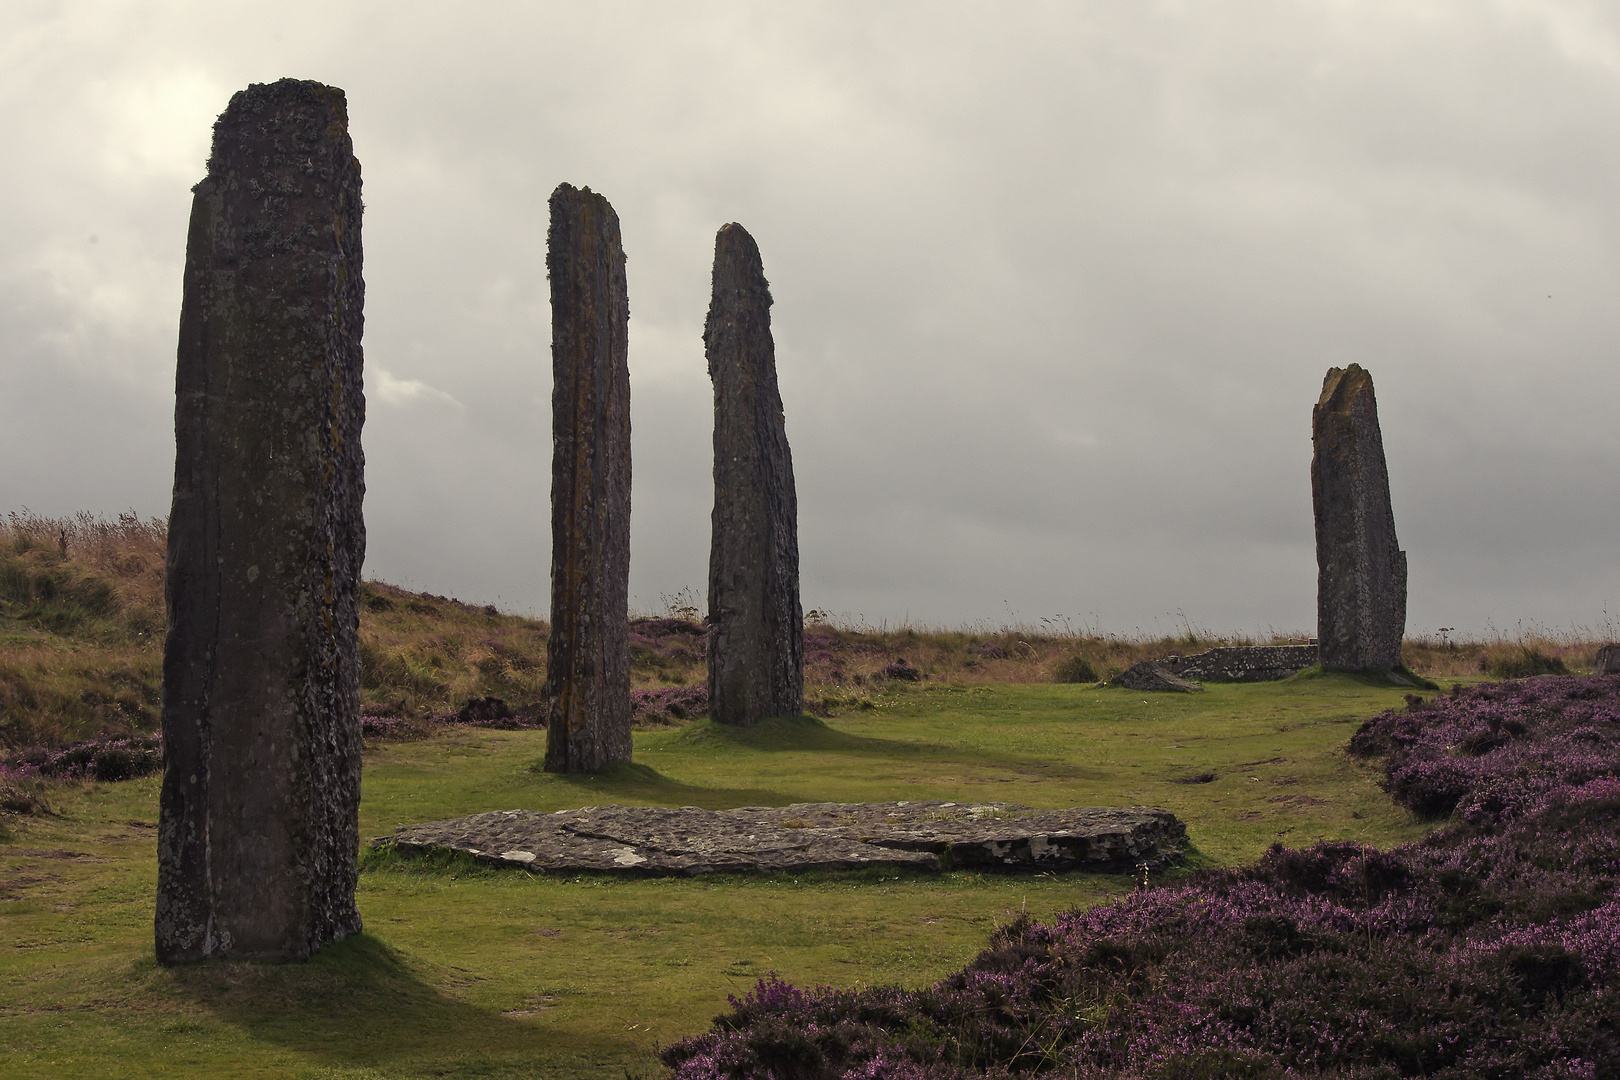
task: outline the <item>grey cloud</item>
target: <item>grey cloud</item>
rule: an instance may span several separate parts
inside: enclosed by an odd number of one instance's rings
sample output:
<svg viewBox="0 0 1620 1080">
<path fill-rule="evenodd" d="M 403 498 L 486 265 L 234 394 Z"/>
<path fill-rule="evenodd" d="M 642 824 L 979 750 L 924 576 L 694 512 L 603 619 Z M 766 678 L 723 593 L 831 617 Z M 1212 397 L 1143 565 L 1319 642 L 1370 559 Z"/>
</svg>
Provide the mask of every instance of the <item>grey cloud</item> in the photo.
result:
<svg viewBox="0 0 1620 1080">
<path fill-rule="evenodd" d="M 249 5 L 181 4 L 138 17 L 115 5 L 17 5 L 1 17 L 0 105 L 32 151 L 0 163 L 1 502 L 44 510 L 165 510 L 172 465 L 172 357 L 189 181 L 200 177 L 211 115 L 244 83 L 296 74 L 345 87 L 366 189 L 369 571 L 422 588 L 545 611 L 550 434 L 545 197 L 561 179 L 602 190 L 620 211 L 629 258 L 635 471 L 632 592 L 642 606 L 706 580 L 710 394 L 700 345 L 714 229 L 737 219 L 759 239 L 773 287 L 781 380 L 800 487 L 805 602 L 876 621 L 1068 618 L 1104 629 L 1307 629 L 1314 619 L 1308 416 L 1327 366 L 1361 362 L 1377 379 L 1399 531 L 1412 562 L 1411 629 L 1599 625 L 1620 594 L 1607 546 L 1617 531 L 1615 389 L 1620 90 L 1620 25 L 1605 6 L 1573 4 L 1302 5 L 1256 1 L 1217 5 L 927 4 L 291 5 L 268 27 Z M 381 373 L 459 402 L 385 401 Z M 72 448 L 46 457 L 33 447 L 53 434 Z"/>
</svg>

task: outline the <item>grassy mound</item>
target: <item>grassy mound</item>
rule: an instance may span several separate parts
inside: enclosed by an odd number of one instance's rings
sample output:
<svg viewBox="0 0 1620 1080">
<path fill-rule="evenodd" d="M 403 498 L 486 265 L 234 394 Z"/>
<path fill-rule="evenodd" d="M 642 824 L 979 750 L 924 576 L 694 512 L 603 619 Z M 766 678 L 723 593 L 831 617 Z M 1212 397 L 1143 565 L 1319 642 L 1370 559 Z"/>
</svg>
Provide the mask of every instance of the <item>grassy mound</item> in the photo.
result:
<svg viewBox="0 0 1620 1080">
<path fill-rule="evenodd" d="M 128 734 L 155 730 L 158 720 L 161 655 L 165 531 L 162 524 L 124 515 L 113 522 L 83 514 L 71 519 L 46 519 L 24 512 L 0 522 L 0 736 L 0 749 L 30 746 L 57 746 L 102 734 Z"/>
</svg>

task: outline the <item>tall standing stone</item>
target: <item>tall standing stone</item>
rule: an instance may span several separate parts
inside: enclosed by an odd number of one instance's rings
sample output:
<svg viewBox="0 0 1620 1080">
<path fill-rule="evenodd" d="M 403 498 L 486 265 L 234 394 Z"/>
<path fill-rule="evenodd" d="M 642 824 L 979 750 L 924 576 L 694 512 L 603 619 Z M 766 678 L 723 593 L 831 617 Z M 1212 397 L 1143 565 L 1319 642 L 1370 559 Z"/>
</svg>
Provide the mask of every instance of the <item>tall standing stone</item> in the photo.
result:
<svg viewBox="0 0 1620 1080">
<path fill-rule="evenodd" d="M 770 320 L 771 297 L 756 242 L 741 225 L 728 223 L 717 234 L 711 303 L 704 338 L 714 393 L 714 500 L 709 581 L 708 685 L 711 716 L 720 723 L 750 724 L 762 718 L 800 715 L 803 707 L 803 630 L 799 583 L 796 491 L 775 366 Z"/>
<path fill-rule="evenodd" d="M 216 123 L 207 175 L 195 188 L 188 236 L 176 379 L 176 466 L 167 555 L 167 611 L 162 703 L 165 764 L 160 803 L 156 954 L 164 964 L 217 956 L 296 960 L 362 928 L 355 902 L 361 757 L 358 687 L 358 586 L 364 553 L 363 470 L 361 179 L 349 137 L 344 93 L 315 82 L 284 80 L 239 91 Z"/>
<path fill-rule="evenodd" d="M 545 769 L 560 772 L 593 772 L 631 757 L 631 709 L 629 689 L 628 597 L 631 442 L 627 356 L 628 316 L 625 263 L 618 218 L 606 198 L 562 183 L 551 195 L 547 264 L 552 292 L 553 412 L 551 630 L 548 646 L 548 736 Z"/>
<path fill-rule="evenodd" d="M 1322 665 L 1326 670 L 1388 672 L 1400 665 L 1406 613 L 1407 561 L 1397 542 L 1389 493 L 1389 484 L 1371 376 L 1357 364 L 1328 370 L 1320 399 L 1313 411 L 1312 483 L 1318 568 L 1318 632 Z"/>
</svg>

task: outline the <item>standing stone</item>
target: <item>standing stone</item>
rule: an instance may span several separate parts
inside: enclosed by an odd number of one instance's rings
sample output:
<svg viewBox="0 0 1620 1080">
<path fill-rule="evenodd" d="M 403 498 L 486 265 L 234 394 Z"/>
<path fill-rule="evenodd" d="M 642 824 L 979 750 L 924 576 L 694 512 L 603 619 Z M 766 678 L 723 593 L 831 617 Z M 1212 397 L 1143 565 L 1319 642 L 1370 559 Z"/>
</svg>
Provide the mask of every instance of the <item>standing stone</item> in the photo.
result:
<svg viewBox="0 0 1620 1080">
<path fill-rule="evenodd" d="M 361 178 L 349 138 L 344 92 L 314 82 L 286 80 L 239 91 L 216 123 L 207 175 L 195 188 L 188 238 L 176 377 L 176 464 L 167 558 L 167 612 L 162 701 L 165 766 L 160 802 L 156 955 L 165 964 L 212 957 L 300 959 L 362 927 L 355 903 L 361 758 L 357 598 L 364 549 L 363 464 Z"/>
<path fill-rule="evenodd" d="M 717 234 L 711 303 L 704 337 L 715 402 L 714 455 L 715 495 L 709 576 L 708 686 L 711 716 L 719 723 L 748 725 L 762 718 L 799 715 L 803 708 L 803 625 L 799 588 L 796 492 L 776 373 L 769 311 L 772 301 L 757 244 L 742 226 L 728 223 Z"/>
<path fill-rule="evenodd" d="M 548 645 L 548 736 L 545 769 L 557 772 L 594 772 L 631 757 L 628 606 L 631 433 L 627 354 L 628 310 L 625 264 L 618 218 L 605 197 L 562 183 L 551 195 L 547 266 L 550 279 L 553 329 L 553 412 L 551 630 Z"/>
<path fill-rule="evenodd" d="M 1611 644 L 1600 647 L 1596 654 L 1593 675 L 1605 675 L 1620 674 L 1620 644 Z"/>
<path fill-rule="evenodd" d="M 1405 553 L 1398 548 L 1389 493 L 1388 479 L 1371 376 L 1357 364 L 1328 370 L 1320 399 L 1313 411 L 1312 483 L 1318 567 L 1318 632 L 1321 661 L 1326 670 L 1388 672 L 1400 665 L 1406 613 L 1407 565 Z"/>
</svg>

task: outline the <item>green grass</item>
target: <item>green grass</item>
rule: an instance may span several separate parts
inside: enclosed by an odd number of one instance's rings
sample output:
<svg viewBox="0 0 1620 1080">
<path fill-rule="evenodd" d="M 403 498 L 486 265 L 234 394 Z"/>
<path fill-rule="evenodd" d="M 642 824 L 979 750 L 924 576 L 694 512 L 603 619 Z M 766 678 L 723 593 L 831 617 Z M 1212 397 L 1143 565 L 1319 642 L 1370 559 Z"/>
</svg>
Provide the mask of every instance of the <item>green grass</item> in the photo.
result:
<svg viewBox="0 0 1620 1080">
<path fill-rule="evenodd" d="M 1117 895 L 1132 884 L 1119 876 L 859 873 L 681 879 L 540 876 L 453 859 L 417 860 L 367 852 L 358 897 L 368 932 L 299 965 L 216 963 L 169 970 L 154 964 L 151 944 L 157 778 L 71 788 L 52 794 L 57 816 L 15 818 L 0 846 L 0 1072 L 5 1077 L 174 1075 L 252 1077 L 653 1076 L 655 1047 L 704 1029 L 730 993 L 741 994 L 769 970 L 800 984 L 924 984 L 961 966 L 983 945 L 990 928 L 1025 911 L 1040 918 Z M 1072 685 L 912 686 L 873 697 L 875 707 L 830 721 L 779 721 L 738 732 L 702 720 L 678 729 L 636 732 L 636 763 L 590 778 L 539 772 L 544 733 L 452 729 L 423 741 L 377 744 L 366 750 L 361 836 L 387 835 L 398 825 L 494 809 L 553 809 L 603 803 L 726 806 L 811 800 L 992 799 L 1042 806 L 1144 804 L 1171 808 L 1188 823 L 1196 863 L 1246 862 L 1276 839 L 1305 844 L 1321 836 L 1388 845 L 1421 836 L 1424 827 L 1388 802 L 1370 771 L 1341 750 L 1358 721 L 1401 700 L 1400 690 L 1343 677 L 1319 676 L 1278 684 L 1211 686 L 1204 694 L 1152 696 Z"/>
</svg>

